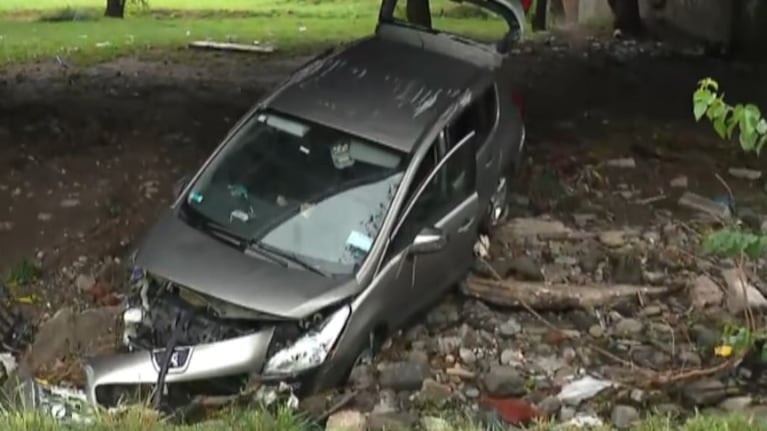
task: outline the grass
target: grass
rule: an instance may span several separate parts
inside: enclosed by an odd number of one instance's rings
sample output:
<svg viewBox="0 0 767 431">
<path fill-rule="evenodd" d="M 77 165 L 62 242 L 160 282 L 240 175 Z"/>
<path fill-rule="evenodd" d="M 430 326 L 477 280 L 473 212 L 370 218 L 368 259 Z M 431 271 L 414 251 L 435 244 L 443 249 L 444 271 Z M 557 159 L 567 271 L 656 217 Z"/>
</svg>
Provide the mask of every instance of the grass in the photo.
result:
<svg viewBox="0 0 767 431">
<path fill-rule="evenodd" d="M 13 413 L 0 416 L 0 429 L 10 431 L 58 431 L 63 429 L 73 431 L 226 431 L 313 431 L 323 429 L 306 421 L 286 410 L 270 413 L 254 410 L 228 411 L 207 422 L 190 425 L 175 425 L 161 420 L 149 411 L 133 410 L 118 416 L 102 415 L 93 423 L 86 425 L 69 424 L 64 426 L 50 417 L 23 413 Z M 719 416 L 696 416 L 679 425 L 663 418 L 649 418 L 631 429 L 640 431 L 767 431 L 767 422 L 756 420 L 740 415 L 723 415 Z M 450 426 L 444 431 L 488 431 L 491 427 L 464 420 L 444 422 Z M 568 430 L 567 428 L 557 427 L 553 424 L 540 424 L 529 427 L 530 431 Z M 589 428 L 595 431 L 614 431 L 608 426 L 599 428 Z"/>
<path fill-rule="evenodd" d="M 379 2 L 374 0 L 188 0 L 149 0 L 149 8 L 132 7 L 124 20 L 102 18 L 104 0 L 1 0 L 0 5 L 0 65 L 36 61 L 90 63 L 125 55 L 155 50 L 180 49 L 193 40 L 210 40 L 273 44 L 281 51 L 298 51 L 357 38 L 372 32 L 375 26 Z M 483 37 L 500 35 L 505 25 L 498 19 L 488 19 L 447 0 L 436 0 L 433 4 L 434 28 Z"/>
</svg>

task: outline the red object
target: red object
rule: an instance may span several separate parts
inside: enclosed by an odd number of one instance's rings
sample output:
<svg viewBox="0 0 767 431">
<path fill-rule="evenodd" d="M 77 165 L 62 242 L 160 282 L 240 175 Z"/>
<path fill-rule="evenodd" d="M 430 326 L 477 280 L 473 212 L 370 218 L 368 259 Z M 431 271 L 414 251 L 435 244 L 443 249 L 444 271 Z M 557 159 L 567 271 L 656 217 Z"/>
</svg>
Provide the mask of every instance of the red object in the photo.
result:
<svg viewBox="0 0 767 431">
<path fill-rule="evenodd" d="M 529 403 L 522 399 L 511 398 L 507 399 L 484 397 L 480 402 L 480 406 L 485 409 L 496 412 L 500 418 L 506 423 L 512 425 L 523 425 L 528 423 L 537 418 L 541 418 L 544 416 Z"/>
<path fill-rule="evenodd" d="M 520 0 L 522 4 L 524 10 L 526 14 L 527 13 L 532 4 L 532 0 Z"/>
</svg>

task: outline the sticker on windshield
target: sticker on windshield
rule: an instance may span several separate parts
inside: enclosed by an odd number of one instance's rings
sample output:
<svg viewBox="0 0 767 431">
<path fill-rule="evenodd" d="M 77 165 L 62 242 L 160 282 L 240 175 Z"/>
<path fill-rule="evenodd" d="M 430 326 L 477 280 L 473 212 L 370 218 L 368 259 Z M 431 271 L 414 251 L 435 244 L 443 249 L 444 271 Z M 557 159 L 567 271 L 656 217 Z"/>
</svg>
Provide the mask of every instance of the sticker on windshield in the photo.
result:
<svg viewBox="0 0 767 431">
<path fill-rule="evenodd" d="M 230 222 L 236 219 L 244 223 L 247 223 L 250 219 L 250 215 L 244 211 L 237 209 L 239 210 L 235 210 L 230 213 Z"/>
<path fill-rule="evenodd" d="M 343 169 L 354 165 L 354 160 L 351 156 L 351 147 L 349 143 L 341 143 L 343 144 L 338 144 L 331 147 L 331 156 L 334 166 L 338 169 Z"/>
<path fill-rule="evenodd" d="M 202 203 L 203 199 L 203 195 L 200 192 L 194 191 L 189 194 L 189 201 L 193 203 L 198 204 Z"/>
<path fill-rule="evenodd" d="M 372 245 L 372 239 L 368 236 L 364 234 L 357 231 L 352 231 L 346 241 L 346 244 L 353 247 L 368 253 Z"/>
</svg>

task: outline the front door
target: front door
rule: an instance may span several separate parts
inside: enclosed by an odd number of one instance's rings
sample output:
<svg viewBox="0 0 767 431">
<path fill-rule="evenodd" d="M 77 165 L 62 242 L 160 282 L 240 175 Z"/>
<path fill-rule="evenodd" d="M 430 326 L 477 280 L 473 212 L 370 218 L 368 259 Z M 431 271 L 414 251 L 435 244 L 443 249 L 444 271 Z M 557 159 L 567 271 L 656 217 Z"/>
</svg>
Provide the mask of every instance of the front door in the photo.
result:
<svg viewBox="0 0 767 431">
<path fill-rule="evenodd" d="M 439 161 L 425 177 L 426 185 L 422 181 L 414 183 L 413 196 L 406 207 L 406 211 L 392 243 L 392 251 L 406 250 L 421 230 L 428 227 L 437 227 L 446 237 L 446 246 L 438 251 L 418 254 L 408 253 L 400 269 L 407 272 L 400 275 L 409 277 L 412 290 L 412 301 L 408 307 L 419 309 L 430 305 L 441 298 L 446 290 L 466 274 L 473 262 L 473 246 L 477 236 L 480 214 L 475 181 L 476 167 L 474 148 L 471 141 L 476 134 L 472 132 L 453 145 L 442 134 L 435 144 L 433 153 Z"/>
</svg>

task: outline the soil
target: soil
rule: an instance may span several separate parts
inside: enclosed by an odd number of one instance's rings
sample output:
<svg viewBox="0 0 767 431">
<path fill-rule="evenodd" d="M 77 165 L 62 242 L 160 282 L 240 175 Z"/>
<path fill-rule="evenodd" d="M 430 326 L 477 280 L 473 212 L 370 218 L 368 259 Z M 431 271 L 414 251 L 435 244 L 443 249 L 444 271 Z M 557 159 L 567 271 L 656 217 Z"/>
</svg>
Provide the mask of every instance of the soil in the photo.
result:
<svg viewBox="0 0 767 431">
<path fill-rule="evenodd" d="M 39 261 L 45 276 L 77 261 L 125 255 L 170 200 L 173 184 L 185 174 L 193 172 L 231 127 L 267 89 L 305 61 L 307 57 L 255 56 L 228 53 L 186 52 L 163 58 L 132 57 L 84 68 L 52 62 L 10 67 L 0 71 L 0 203 L 0 231 L 0 273 L 5 273 L 24 259 Z M 742 156 L 737 145 L 719 141 L 709 125 L 696 125 L 692 117 L 691 96 L 699 79 L 709 75 L 719 80 L 730 101 L 748 101 L 767 106 L 767 89 L 759 80 L 763 67 L 668 52 L 654 45 L 592 40 L 579 36 L 560 35 L 553 41 L 535 42 L 520 49 L 514 74 L 524 105 L 530 155 L 535 165 L 566 171 L 571 156 L 585 154 L 596 162 L 619 157 L 653 158 L 655 173 L 640 169 L 626 170 L 613 180 L 642 185 L 645 198 L 667 193 L 670 179 L 684 173 L 689 179 L 689 189 L 709 197 L 727 193 L 713 173 L 725 175 L 729 166 L 759 167 L 762 163 L 752 156 Z M 58 309 L 79 295 L 72 280 L 34 292 L 43 298 L 47 308 Z M 613 210 L 616 220 L 631 224 L 641 222 L 641 205 L 624 205 Z M 762 184 L 728 179 L 736 190 L 762 191 Z"/>
</svg>

